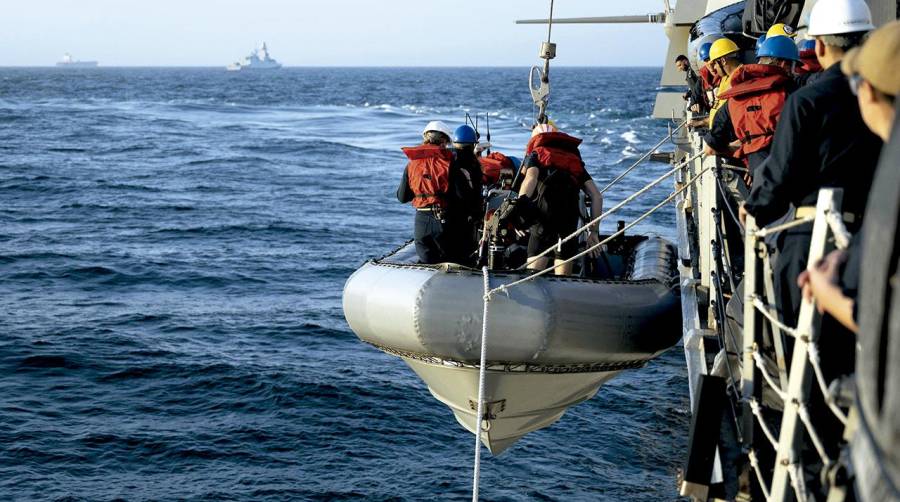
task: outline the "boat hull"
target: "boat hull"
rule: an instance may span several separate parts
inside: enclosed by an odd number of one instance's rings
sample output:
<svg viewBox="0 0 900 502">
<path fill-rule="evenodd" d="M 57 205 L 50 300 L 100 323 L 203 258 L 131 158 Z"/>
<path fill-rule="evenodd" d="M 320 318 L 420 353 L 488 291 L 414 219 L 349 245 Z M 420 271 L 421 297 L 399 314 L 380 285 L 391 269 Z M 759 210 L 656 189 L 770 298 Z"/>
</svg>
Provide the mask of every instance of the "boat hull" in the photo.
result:
<svg viewBox="0 0 900 502">
<path fill-rule="evenodd" d="M 525 434 L 554 423 L 568 407 L 593 397 L 601 385 L 620 371 L 641 366 L 676 343 L 680 336 L 679 302 L 671 282 L 674 272 L 674 249 L 662 239 L 647 239 L 632 252 L 627 280 L 604 280 L 543 276 L 492 296 L 488 305 L 486 351 L 486 396 L 485 427 L 480 437 L 494 454 L 502 452 Z M 347 322 L 360 339 L 405 360 L 428 386 L 433 395 L 451 409 L 462 426 L 475 433 L 484 290 L 481 272 L 454 266 L 416 265 L 411 245 L 383 259 L 368 261 L 349 278 L 344 288 L 343 305 Z M 509 284 L 523 277 L 520 272 L 492 273 L 490 287 Z"/>
</svg>

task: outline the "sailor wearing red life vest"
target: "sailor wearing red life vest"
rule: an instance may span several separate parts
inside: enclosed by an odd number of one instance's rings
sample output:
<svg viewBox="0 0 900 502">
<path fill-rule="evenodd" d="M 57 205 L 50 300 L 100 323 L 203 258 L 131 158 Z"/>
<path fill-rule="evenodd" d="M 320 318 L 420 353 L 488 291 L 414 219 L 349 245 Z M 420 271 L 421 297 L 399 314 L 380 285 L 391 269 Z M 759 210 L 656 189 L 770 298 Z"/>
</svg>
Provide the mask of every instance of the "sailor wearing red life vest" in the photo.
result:
<svg viewBox="0 0 900 502">
<path fill-rule="evenodd" d="M 748 168 L 750 176 L 768 155 L 775 129 L 788 94 L 794 90 L 793 68 L 799 60 L 797 48 L 789 37 L 775 36 L 766 39 L 761 45 L 757 54 L 759 63 L 742 65 L 732 76 L 732 87 L 719 96 L 728 102 L 716 117 L 710 130 L 703 138 L 711 150 L 741 159 Z"/>
<path fill-rule="evenodd" d="M 523 162 L 524 179 L 519 190 L 519 202 L 523 205 L 534 205 L 537 223 L 531 226 L 528 248 L 528 258 L 537 256 L 541 252 L 558 244 L 559 240 L 577 230 L 579 215 L 579 191 L 585 192 L 591 199 L 591 219 L 602 213 L 602 196 L 586 170 L 579 151 L 580 139 L 558 131 L 551 124 L 538 124 L 533 130 L 531 139 L 526 147 L 526 158 Z M 555 250 L 555 275 L 570 275 L 573 264 L 560 265 L 562 261 L 576 254 L 578 245 L 577 239 L 572 239 Z M 594 225 L 589 231 L 587 241 L 588 247 L 599 243 L 598 225 Z M 529 269 L 545 269 L 549 259 L 543 257 L 529 265 Z M 598 250 L 591 257 L 600 255 Z"/>
<path fill-rule="evenodd" d="M 415 147 L 402 148 L 409 160 L 397 192 L 399 202 L 411 202 L 416 209 L 414 236 L 416 250 L 421 263 L 432 264 L 447 262 L 461 263 L 465 258 L 465 217 L 465 179 L 456 166 L 453 152 L 447 148 L 451 140 L 452 131 L 441 121 L 432 121 L 423 130 L 423 144 Z"/>
<path fill-rule="evenodd" d="M 821 73 L 823 69 L 817 58 L 815 51 L 815 40 L 810 39 L 801 41 L 798 48 L 801 64 L 796 67 L 796 72 L 798 76 L 798 82 L 801 86 L 812 82 L 817 75 Z"/>
</svg>

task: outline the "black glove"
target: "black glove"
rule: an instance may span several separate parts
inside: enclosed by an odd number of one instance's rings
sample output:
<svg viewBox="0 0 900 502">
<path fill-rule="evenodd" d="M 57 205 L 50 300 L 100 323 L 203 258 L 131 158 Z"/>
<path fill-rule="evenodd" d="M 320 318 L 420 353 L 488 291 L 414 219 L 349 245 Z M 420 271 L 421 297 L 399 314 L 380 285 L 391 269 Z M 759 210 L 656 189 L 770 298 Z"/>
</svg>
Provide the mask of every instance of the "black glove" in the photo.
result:
<svg viewBox="0 0 900 502">
<path fill-rule="evenodd" d="M 537 218 L 537 209 L 535 205 L 528 196 L 522 195 L 515 199 L 506 199 L 497 210 L 499 220 L 501 225 L 510 224 L 515 228 L 521 230 L 529 227 L 533 225 Z"/>
</svg>

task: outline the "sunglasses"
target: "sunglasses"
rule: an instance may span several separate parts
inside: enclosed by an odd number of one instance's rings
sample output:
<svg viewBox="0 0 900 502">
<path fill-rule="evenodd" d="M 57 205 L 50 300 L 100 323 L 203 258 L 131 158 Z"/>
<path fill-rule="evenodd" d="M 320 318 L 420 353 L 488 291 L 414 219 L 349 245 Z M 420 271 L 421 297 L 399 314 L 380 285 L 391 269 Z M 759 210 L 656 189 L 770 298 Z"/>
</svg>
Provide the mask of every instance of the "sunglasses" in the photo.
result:
<svg viewBox="0 0 900 502">
<path fill-rule="evenodd" d="M 863 79 L 857 72 L 848 78 L 850 89 L 854 96 L 858 96 L 859 88 L 863 80 Z"/>
</svg>

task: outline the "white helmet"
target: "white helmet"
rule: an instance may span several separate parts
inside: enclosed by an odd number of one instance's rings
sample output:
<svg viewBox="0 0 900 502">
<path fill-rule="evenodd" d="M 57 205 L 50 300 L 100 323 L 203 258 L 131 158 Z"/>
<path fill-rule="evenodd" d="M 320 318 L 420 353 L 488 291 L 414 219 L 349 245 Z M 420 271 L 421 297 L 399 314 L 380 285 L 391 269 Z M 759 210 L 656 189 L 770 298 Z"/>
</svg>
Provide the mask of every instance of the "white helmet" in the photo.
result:
<svg viewBox="0 0 900 502">
<path fill-rule="evenodd" d="M 448 138 L 452 138 L 453 134 L 451 130 L 444 122 L 440 121 L 432 121 L 427 124 L 422 132 L 423 135 L 430 131 L 434 131 L 439 132 L 445 134 Z"/>
<path fill-rule="evenodd" d="M 874 29 L 870 10 L 864 0 L 818 0 L 813 6 L 810 13 L 807 34 L 811 36 L 832 35 L 869 31 Z"/>
</svg>

